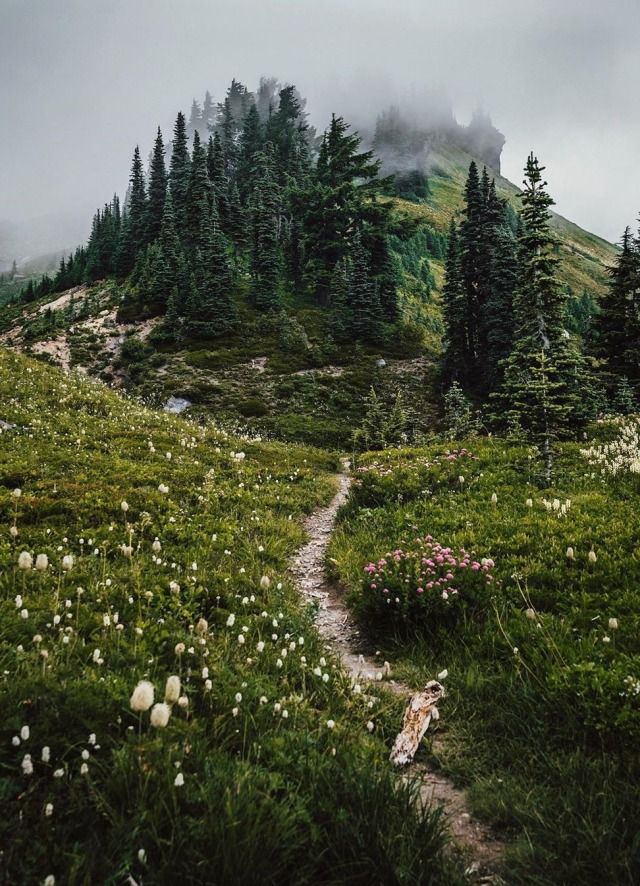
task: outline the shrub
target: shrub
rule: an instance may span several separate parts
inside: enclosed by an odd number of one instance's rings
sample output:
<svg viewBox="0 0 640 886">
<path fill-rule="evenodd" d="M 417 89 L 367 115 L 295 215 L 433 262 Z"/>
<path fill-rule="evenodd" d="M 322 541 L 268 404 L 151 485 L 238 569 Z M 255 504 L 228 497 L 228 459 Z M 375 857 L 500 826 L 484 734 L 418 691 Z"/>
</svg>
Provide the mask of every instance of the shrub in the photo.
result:
<svg viewBox="0 0 640 886">
<path fill-rule="evenodd" d="M 366 566 L 361 595 L 356 603 L 356 610 L 361 617 L 405 623 L 430 629 L 456 624 L 466 614 L 485 610 L 489 601 L 493 563 L 491 559 L 476 560 L 462 547 L 457 553 L 428 536 L 416 538 L 410 547 L 389 552 L 375 563 L 371 562 Z"/>
</svg>

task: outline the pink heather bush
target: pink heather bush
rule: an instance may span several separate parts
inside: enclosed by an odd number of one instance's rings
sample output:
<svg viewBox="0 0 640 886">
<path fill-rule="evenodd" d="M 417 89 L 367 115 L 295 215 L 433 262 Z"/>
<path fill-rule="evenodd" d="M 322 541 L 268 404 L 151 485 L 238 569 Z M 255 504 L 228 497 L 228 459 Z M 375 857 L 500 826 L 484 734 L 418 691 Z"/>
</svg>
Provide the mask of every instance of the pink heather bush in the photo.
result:
<svg viewBox="0 0 640 886">
<path fill-rule="evenodd" d="M 356 605 L 360 615 L 378 620 L 399 621 L 431 628 L 456 623 L 464 614 L 484 610 L 488 604 L 494 563 L 489 559 L 476 560 L 462 548 L 456 552 L 428 536 L 416 538 L 411 548 L 394 550 L 375 563 L 371 562 L 364 569 L 365 576 L 361 594 Z"/>
</svg>

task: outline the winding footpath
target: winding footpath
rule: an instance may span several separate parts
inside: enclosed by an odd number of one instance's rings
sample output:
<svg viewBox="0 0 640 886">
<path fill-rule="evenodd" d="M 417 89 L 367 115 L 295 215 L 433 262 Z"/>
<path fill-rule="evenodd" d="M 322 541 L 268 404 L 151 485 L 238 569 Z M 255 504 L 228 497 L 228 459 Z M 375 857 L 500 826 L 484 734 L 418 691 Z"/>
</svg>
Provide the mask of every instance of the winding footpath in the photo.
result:
<svg viewBox="0 0 640 886">
<path fill-rule="evenodd" d="M 343 461 L 344 469 L 337 477 L 338 491 L 328 506 L 318 509 L 307 518 L 304 525 L 310 540 L 298 551 L 290 569 L 303 598 L 318 607 L 316 621 L 318 630 L 334 653 L 338 655 L 343 666 L 355 682 L 376 681 L 395 694 L 409 699 L 417 689 L 391 679 L 389 666 L 376 660 L 366 653 L 359 631 L 345 604 L 342 591 L 328 580 L 325 573 L 325 557 L 338 510 L 346 501 L 352 480 L 348 472 L 348 462 Z M 419 799 L 424 804 L 438 803 L 443 807 L 454 841 L 465 853 L 469 860 L 468 873 L 474 876 L 475 882 L 488 883 L 502 882 L 494 875 L 504 850 L 504 845 L 493 836 L 487 827 L 474 818 L 469 811 L 464 792 L 454 786 L 450 779 L 422 763 L 412 763 L 400 777 L 420 779 Z M 437 755 L 445 748 L 446 740 L 436 738 L 433 742 L 433 750 Z"/>
</svg>

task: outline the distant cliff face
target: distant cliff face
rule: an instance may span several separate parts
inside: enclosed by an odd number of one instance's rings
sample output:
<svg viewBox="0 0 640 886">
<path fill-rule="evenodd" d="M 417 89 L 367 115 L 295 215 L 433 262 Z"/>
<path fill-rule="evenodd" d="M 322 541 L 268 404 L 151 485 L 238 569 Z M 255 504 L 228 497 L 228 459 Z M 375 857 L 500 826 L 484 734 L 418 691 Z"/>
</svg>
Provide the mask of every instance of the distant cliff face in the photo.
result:
<svg viewBox="0 0 640 886">
<path fill-rule="evenodd" d="M 379 114 L 371 143 L 376 154 L 381 160 L 384 174 L 413 169 L 423 169 L 434 145 L 448 143 L 457 146 L 473 156 L 495 173 L 500 173 L 501 154 L 506 137 L 493 125 L 489 115 L 481 111 L 474 113 L 471 122 L 465 126 L 458 123 L 450 110 L 446 114 L 440 108 L 437 114 L 430 109 L 425 109 L 423 115 L 414 111 L 410 114 L 406 111 L 397 107 L 392 107 Z"/>
<path fill-rule="evenodd" d="M 480 160 L 496 173 L 500 173 L 501 153 L 506 140 L 504 135 L 493 125 L 489 116 L 481 112 L 476 112 L 467 127 L 459 127 L 460 131 L 458 136 L 461 140 L 455 142 L 469 153 Z"/>
</svg>

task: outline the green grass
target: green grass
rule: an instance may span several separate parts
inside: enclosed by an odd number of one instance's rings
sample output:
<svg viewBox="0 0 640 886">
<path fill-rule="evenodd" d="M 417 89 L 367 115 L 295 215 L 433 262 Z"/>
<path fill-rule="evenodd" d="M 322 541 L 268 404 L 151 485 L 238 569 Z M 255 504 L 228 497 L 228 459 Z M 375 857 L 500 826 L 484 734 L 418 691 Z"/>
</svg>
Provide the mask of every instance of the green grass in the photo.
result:
<svg viewBox="0 0 640 886">
<path fill-rule="evenodd" d="M 607 270 L 614 262 L 617 252 L 616 247 L 561 216 L 553 213 L 551 227 L 560 240 L 559 256 L 561 260 L 558 277 L 578 297 L 586 288 L 597 300 L 605 291 L 609 280 Z M 452 217 L 457 218 L 464 206 L 464 185 L 472 157 L 461 149 L 448 145 L 434 149 L 430 162 L 429 184 L 431 196 L 426 204 L 418 204 L 403 200 L 394 200 L 395 205 L 401 213 L 419 224 L 427 224 L 438 232 L 446 233 Z M 498 175 L 496 181 L 498 195 L 507 201 L 517 212 L 522 207 L 518 197 L 519 187 Z M 440 290 L 441 280 L 436 268 L 432 266 Z"/>
<path fill-rule="evenodd" d="M 446 832 L 438 814 L 417 812 L 413 786 L 396 781 L 387 767 L 388 745 L 398 724 L 399 704 L 378 691 L 355 695 L 349 680 L 326 652 L 286 573 L 288 559 L 305 538 L 299 519 L 334 493 L 335 458 L 315 449 L 230 438 L 218 430 L 151 411 L 80 376 L 72 376 L 0 350 L 0 417 L 18 427 L 0 438 L 0 656 L 3 716 L 0 728 L 0 796 L 2 800 L 0 879 L 8 883 L 41 883 L 51 874 L 62 884 L 122 883 L 129 876 L 141 883 L 461 883 L 460 865 L 446 849 Z M 167 728 L 151 726 L 149 711 L 133 712 L 128 701 L 139 680 L 150 680 L 160 703 L 170 675 L 179 676 L 183 701 L 173 704 Z M 22 551 L 49 557 L 46 570 L 19 568 Z M 312 673 L 320 666 L 327 682 Z"/>
<path fill-rule="evenodd" d="M 475 457 L 435 463 L 454 444 L 365 455 L 361 461 L 353 494 L 343 512 L 329 552 L 334 568 L 348 587 L 372 644 L 394 662 L 394 673 L 417 687 L 446 669 L 447 696 L 438 728 L 447 740 L 440 764 L 469 789 L 472 806 L 511 840 L 507 864 L 509 883 L 637 883 L 640 876 L 640 761 L 637 750 L 640 725 L 640 552 L 636 525 L 640 476 L 624 471 L 614 476 L 589 463 L 576 443 L 563 445 L 557 461 L 554 486 L 544 489 L 531 450 L 494 439 L 465 441 Z M 495 562 L 492 600 L 479 609 L 457 609 L 457 621 L 441 620 L 437 606 L 430 621 L 380 615 L 363 604 L 365 595 L 377 594 L 363 580 L 363 566 L 398 548 L 408 549 L 416 536 L 428 534 L 454 550 L 463 547 Z M 606 425 L 593 432 L 609 441 L 617 429 Z M 553 507 L 553 499 L 571 502 L 566 515 Z M 574 548 L 574 560 L 567 557 L 567 548 Z"/>
</svg>

